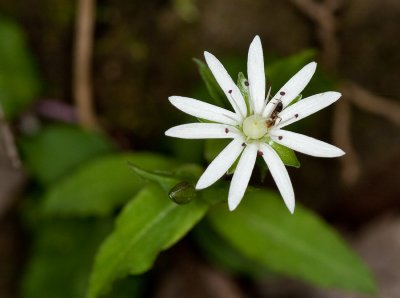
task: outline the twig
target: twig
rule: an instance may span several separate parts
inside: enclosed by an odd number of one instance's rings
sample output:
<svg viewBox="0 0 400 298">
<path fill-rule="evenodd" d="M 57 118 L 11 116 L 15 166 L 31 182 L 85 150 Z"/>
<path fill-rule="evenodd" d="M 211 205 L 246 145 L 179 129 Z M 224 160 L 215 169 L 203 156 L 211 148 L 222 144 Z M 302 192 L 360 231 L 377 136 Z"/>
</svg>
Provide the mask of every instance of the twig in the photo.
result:
<svg viewBox="0 0 400 298">
<path fill-rule="evenodd" d="M 343 8 L 346 3 L 347 0 L 325 0 L 325 6 L 330 10 L 333 12 L 337 12 L 339 10 Z"/>
<path fill-rule="evenodd" d="M 89 129 L 94 129 L 98 128 L 97 122 L 93 107 L 93 100 L 91 76 L 91 64 L 93 41 L 94 18 L 95 0 L 79 0 L 78 3 L 76 25 L 75 45 L 74 54 L 74 98 L 78 111 L 78 118 L 82 126 L 83 126 Z"/>
<path fill-rule="evenodd" d="M 3 137 L 5 149 L 7 155 L 11 163 L 14 168 L 20 168 L 21 166 L 21 160 L 20 160 L 18 152 L 16 148 L 13 135 L 9 126 L 5 120 L 2 106 L 0 105 L 0 120 L 1 136 Z"/>
<path fill-rule="evenodd" d="M 400 106 L 396 103 L 385 98 L 374 94 L 362 87 L 357 84 L 350 82 L 346 82 L 348 83 L 344 83 L 342 87 L 345 92 L 349 94 L 349 99 L 356 105 L 360 108 L 368 111 L 372 113 L 378 114 L 386 118 L 391 121 L 396 125 L 400 126 Z"/>
<path fill-rule="evenodd" d="M 339 43 L 336 36 L 337 30 L 337 21 L 334 13 L 343 6 L 344 2 L 340 1 L 325 0 L 321 2 L 317 2 L 313 0 L 291 0 L 305 15 L 316 23 L 317 27 L 317 36 L 321 44 L 322 52 L 321 54 L 322 62 L 330 71 L 337 72 L 337 66 L 339 61 L 340 49 Z M 351 112 L 349 103 L 346 99 L 346 94 L 334 107 L 334 119 L 332 129 L 334 143 L 343 148 L 346 153 L 346 155 L 340 159 L 341 163 L 341 176 L 343 181 L 348 185 L 354 184 L 357 181 L 360 174 L 360 167 L 358 155 L 351 142 L 351 134 L 350 130 L 351 124 Z"/>
<path fill-rule="evenodd" d="M 341 175 L 343 180 L 347 185 L 351 185 L 355 183 L 358 179 L 360 175 L 360 165 L 358 155 L 352 144 L 351 139 L 350 126 L 351 128 L 351 108 L 346 96 L 346 94 L 344 94 L 343 98 L 335 105 L 333 123 L 333 135 L 334 143 L 343 149 L 347 154 L 340 159 L 342 167 L 341 168 Z"/>
<path fill-rule="evenodd" d="M 314 21 L 317 25 L 317 35 L 320 42 L 322 50 L 321 53 L 323 64 L 332 71 L 336 71 L 337 64 L 339 56 L 339 44 L 336 37 L 337 27 L 336 19 L 334 16 L 334 12 L 340 8 L 342 4 L 341 2 L 336 2 L 334 6 L 330 1 L 326 1 L 320 3 L 313 0 L 292 0 L 299 10 L 303 12 L 307 17 Z"/>
</svg>

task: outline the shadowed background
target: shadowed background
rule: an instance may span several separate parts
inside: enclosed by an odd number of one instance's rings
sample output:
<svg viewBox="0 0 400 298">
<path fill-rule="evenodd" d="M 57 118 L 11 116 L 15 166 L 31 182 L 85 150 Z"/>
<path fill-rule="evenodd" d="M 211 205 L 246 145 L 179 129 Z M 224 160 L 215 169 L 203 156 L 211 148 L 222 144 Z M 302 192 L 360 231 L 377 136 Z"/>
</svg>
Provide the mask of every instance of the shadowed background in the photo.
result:
<svg viewBox="0 0 400 298">
<path fill-rule="evenodd" d="M 256 34 L 260 35 L 266 55 L 270 59 L 287 56 L 308 49 L 315 49 L 319 69 L 335 80 L 336 89 L 344 93 L 341 103 L 322 112 L 321 120 L 304 126 L 305 134 L 336 144 L 348 153 L 342 160 L 327 160 L 298 156 L 303 166 L 299 169 L 289 169 L 298 201 L 315 210 L 344 234 L 375 274 L 381 289 L 381 297 L 398 297 L 400 277 L 398 272 L 400 241 L 400 221 L 398 216 L 400 193 L 400 137 L 399 133 L 400 61 L 400 2 L 395 0 L 289 1 L 210 0 L 140 1 L 116 0 L 97 2 L 93 47 L 92 72 L 93 108 L 98 125 L 113 139 L 117 147 L 125 149 L 173 152 L 173 145 L 164 139 L 164 130 L 184 120 L 184 115 L 172 107 L 166 99 L 171 95 L 204 96 L 204 88 L 192 58 L 202 58 L 204 50 L 212 52 L 224 62 L 229 70 L 245 69 L 248 45 Z M 73 87 L 73 46 L 76 35 L 75 25 L 77 7 L 75 1 L 47 0 L 16 2 L 2 0 L 0 4 L 0 13 L 18 23 L 24 32 L 29 50 L 35 61 L 42 87 L 35 100 L 18 119 L 5 123 L 17 134 L 32 130 L 44 118 L 77 123 Z M 342 294 L 313 289 L 297 281 L 277 279 L 254 282 L 237 280 L 213 268 L 183 242 L 169 252 L 176 261 L 170 272 L 160 271 L 154 279 L 151 295 L 158 297 L 286 297 L 312 297 L 348 297 Z M 31 236 L 22 229 L 18 214 L 24 190 L 29 181 L 26 174 L 12 166 L 3 134 L 0 181 L 0 297 L 17 297 L 19 284 L 29 252 Z M 269 177 L 264 184 L 274 187 Z M 48 104 L 56 100 L 60 105 Z M 349 297 L 363 297 L 355 294 Z M 266 69 L 268 81 L 268 63 Z"/>
</svg>

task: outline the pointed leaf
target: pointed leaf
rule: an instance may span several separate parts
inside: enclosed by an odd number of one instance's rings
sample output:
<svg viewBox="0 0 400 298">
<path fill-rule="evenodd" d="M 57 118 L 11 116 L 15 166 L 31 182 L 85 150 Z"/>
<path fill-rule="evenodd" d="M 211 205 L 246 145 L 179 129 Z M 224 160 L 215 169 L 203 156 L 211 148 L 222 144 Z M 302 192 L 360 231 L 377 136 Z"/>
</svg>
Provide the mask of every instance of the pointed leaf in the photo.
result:
<svg viewBox="0 0 400 298">
<path fill-rule="evenodd" d="M 174 168 L 177 164 L 176 162 L 160 155 L 148 153 L 131 153 L 108 156 L 97 159 L 81 168 L 73 174 L 60 181 L 52 186 L 45 195 L 43 206 L 44 212 L 49 215 L 78 216 L 103 216 L 112 213 L 115 209 L 127 201 L 144 186 L 144 182 L 142 178 L 135 173 L 128 167 L 127 162 L 134 163 L 144 169 L 149 170 L 169 170 Z"/>
<path fill-rule="evenodd" d="M 68 298 L 73 297 L 80 298 L 84 298 L 88 286 L 90 273 L 98 247 L 112 228 L 112 223 L 109 221 L 96 221 L 90 220 L 80 221 L 62 220 L 50 221 L 41 224 L 36 232 L 32 247 L 30 259 L 23 279 L 22 288 L 22 297 L 29 298 Z M 65 285 L 68 280 L 68 286 Z"/>
<path fill-rule="evenodd" d="M 198 70 L 202 78 L 206 85 L 208 91 L 211 98 L 212 99 L 206 102 L 208 102 L 216 105 L 220 107 L 226 107 L 228 102 L 223 91 L 217 82 L 212 73 L 206 64 L 202 61 L 198 59 L 194 58 L 193 60 L 194 60 L 198 67 Z"/>
<path fill-rule="evenodd" d="M 158 254 L 171 246 L 184 236 L 203 216 L 208 208 L 206 204 L 199 200 L 195 200 L 192 204 L 181 206 L 170 201 L 165 193 L 159 186 L 149 185 L 127 204 L 117 219 L 116 227 L 101 247 L 97 256 L 91 279 L 88 298 L 94 298 L 108 291 L 111 287 L 114 281 L 129 274 L 140 274 L 150 269 Z"/>
<path fill-rule="evenodd" d="M 160 169 L 152 170 L 147 170 L 142 168 L 131 162 L 128 162 L 129 167 L 141 177 L 146 180 L 154 182 L 158 184 L 167 192 L 174 186 L 178 183 L 184 180 L 194 182 L 199 178 L 203 171 L 203 168 L 198 165 L 194 164 L 186 164 L 180 165 L 172 169 L 164 170 Z"/>
<path fill-rule="evenodd" d="M 46 185 L 53 183 L 87 161 L 98 157 L 114 150 L 114 145 L 105 137 L 100 134 L 84 131 L 78 127 L 65 125 L 49 125 L 34 135 L 22 138 L 19 145 L 24 163 L 28 168 L 32 174 L 41 184 Z"/>
<path fill-rule="evenodd" d="M 230 139 L 207 139 L 206 141 L 205 139 L 204 157 L 207 162 L 210 163 L 231 141 Z"/>
<path fill-rule="evenodd" d="M 257 279 L 272 275 L 272 273 L 262 264 L 243 255 L 212 229 L 207 221 L 203 221 L 194 228 L 191 234 L 194 238 L 197 246 L 201 249 L 202 254 L 212 263 L 230 273 L 244 275 Z"/>
<path fill-rule="evenodd" d="M 308 63 L 312 61 L 315 56 L 315 50 L 306 50 L 300 53 L 284 58 L 280 59 L 275 62 L 270 64 L 267 69 L 267 75 L 270 81 L 273 90 L 272 95 L 277 91 L 294 75 L 304 66 Z"/>
<path fill-rule="evenodd" d="M 180 182 L 180 180 L 173 176 L 172 176 L 171 172 L 163 173 L 162 173 L 155 171 L 147 171 L 140 168 L 131 163 L 128 163 L 129 167 L 139 176 L 145 180 L 154 182 L 160 186 L 165 192 L 169 192 L 172 188 Z"/>
<path fill-rule="evenodd" d="M 200 166 L 193 164 L 188 164 L 180 166 L 173 171 L 150 171 L 144 170 L 130 163 L 129 165 L 138 175 L 147 180 L 154 182 L 160 186 L 168 195 L 170 199 L 174 202 L 178 204 L 186 204 L 192 201 L 197 197 L 197 193 L 194 186 L 194 183 L 198 178 L 201 174 L 203 170 Z"/>
<path fill-rule="evenodd" d="M 301 167 L 300 166 L 300 162 L 299 162 L 295 153 L 292 149 L 286 147 L 275 142 L 271 141 L 269 144 L 277 153 L 285 165 L 297 168 Z"/>
<path fill-rule="evenodd" d="M 259 262 L 266 266 L 274 272 L 305 280 L 318 286 L 327 287 L 335 287 L 355 291 L 371 293 L 377 289 L 368 269 L 343 241 L 336 232 L 315 215 L 301 206 L 297 206 L 294 215 L 290 214 L 279 197 L 274 193 L 262 190 L 253 190 L 248 192 L 236 212 L 229 212 L 225 205 L 213 208 L 208 217 L 212 225 L 222 237 L 247 257 Z"/>
<path fill-rule="evenodd" d="M 238 85 L 240 92 L 241 90 L 242 95 L 245 100 L 248 112 L 249 110 L 250 112 L 249 94 L 249 90 L 248 83 L 247 79 L 242 72 L 239 72 L 238 77 L 237 85 Z"/>
<path fill-rule="evenodd" d="M 205 141 L 205 143 L 204 156 L 207 162 L 211 163 L 214 159 L 231 141 L 232 140 L 220 139 L 209 139 Z M 233 174 L 233 173 L 236 168 L 238 161 L 237 159 L 229 169 L 228 168 L 227 174 L 229 175 Z"/>
<path fill-rule="evenodd" d="M 12 21 L 4 17 L 0 17 L 0 40 L 5 41 L 0 44 L 0 106 L 4 112 L 6 118 L 11 119 L 24 110 L 35 98 L 38 94 L 40 89 L 40 84 L 39 77 L 29 50 L 26 43 L 25 37 L 19 26 Z"/>
</svg>

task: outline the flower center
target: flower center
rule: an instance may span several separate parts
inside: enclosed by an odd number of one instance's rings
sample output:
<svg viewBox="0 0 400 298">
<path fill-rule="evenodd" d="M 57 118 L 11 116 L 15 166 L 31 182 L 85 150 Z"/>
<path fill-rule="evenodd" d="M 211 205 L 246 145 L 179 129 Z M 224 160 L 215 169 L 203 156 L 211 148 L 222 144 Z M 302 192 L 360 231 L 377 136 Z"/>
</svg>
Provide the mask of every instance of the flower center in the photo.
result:
<svg viewBox="0 0 400 298">
<path fill-rule="evenodd" d="M 248 138 L 255 139 L 259 139 L 263 137 L 268 131 L 268 129 L 266 125 L 266 121 L 262 116 L 258 115 L 254 115 L 247 117 L 243 122 L 243 127 L 242 125 L 243 132 Z"/>
</svg>

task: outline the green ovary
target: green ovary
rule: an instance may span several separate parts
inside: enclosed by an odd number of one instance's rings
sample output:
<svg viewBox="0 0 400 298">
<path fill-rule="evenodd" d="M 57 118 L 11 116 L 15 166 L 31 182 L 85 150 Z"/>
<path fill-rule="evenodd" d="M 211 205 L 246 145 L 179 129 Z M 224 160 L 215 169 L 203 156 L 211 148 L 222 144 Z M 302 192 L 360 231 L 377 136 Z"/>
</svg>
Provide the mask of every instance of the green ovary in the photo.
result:
<svg viewBox="0 0 400 298">
<path fill-rule="evenodd" d="M 243 127 L 242 125 L 243 132 L 248 138 L 253 139 L 259 139 L 266 135 L 268 131 L 268 129 L 266 125 L 266 120 L 262 117 L 259 115 L 254 115 L 247 117 L 243 122 Z"/>
</svg>

